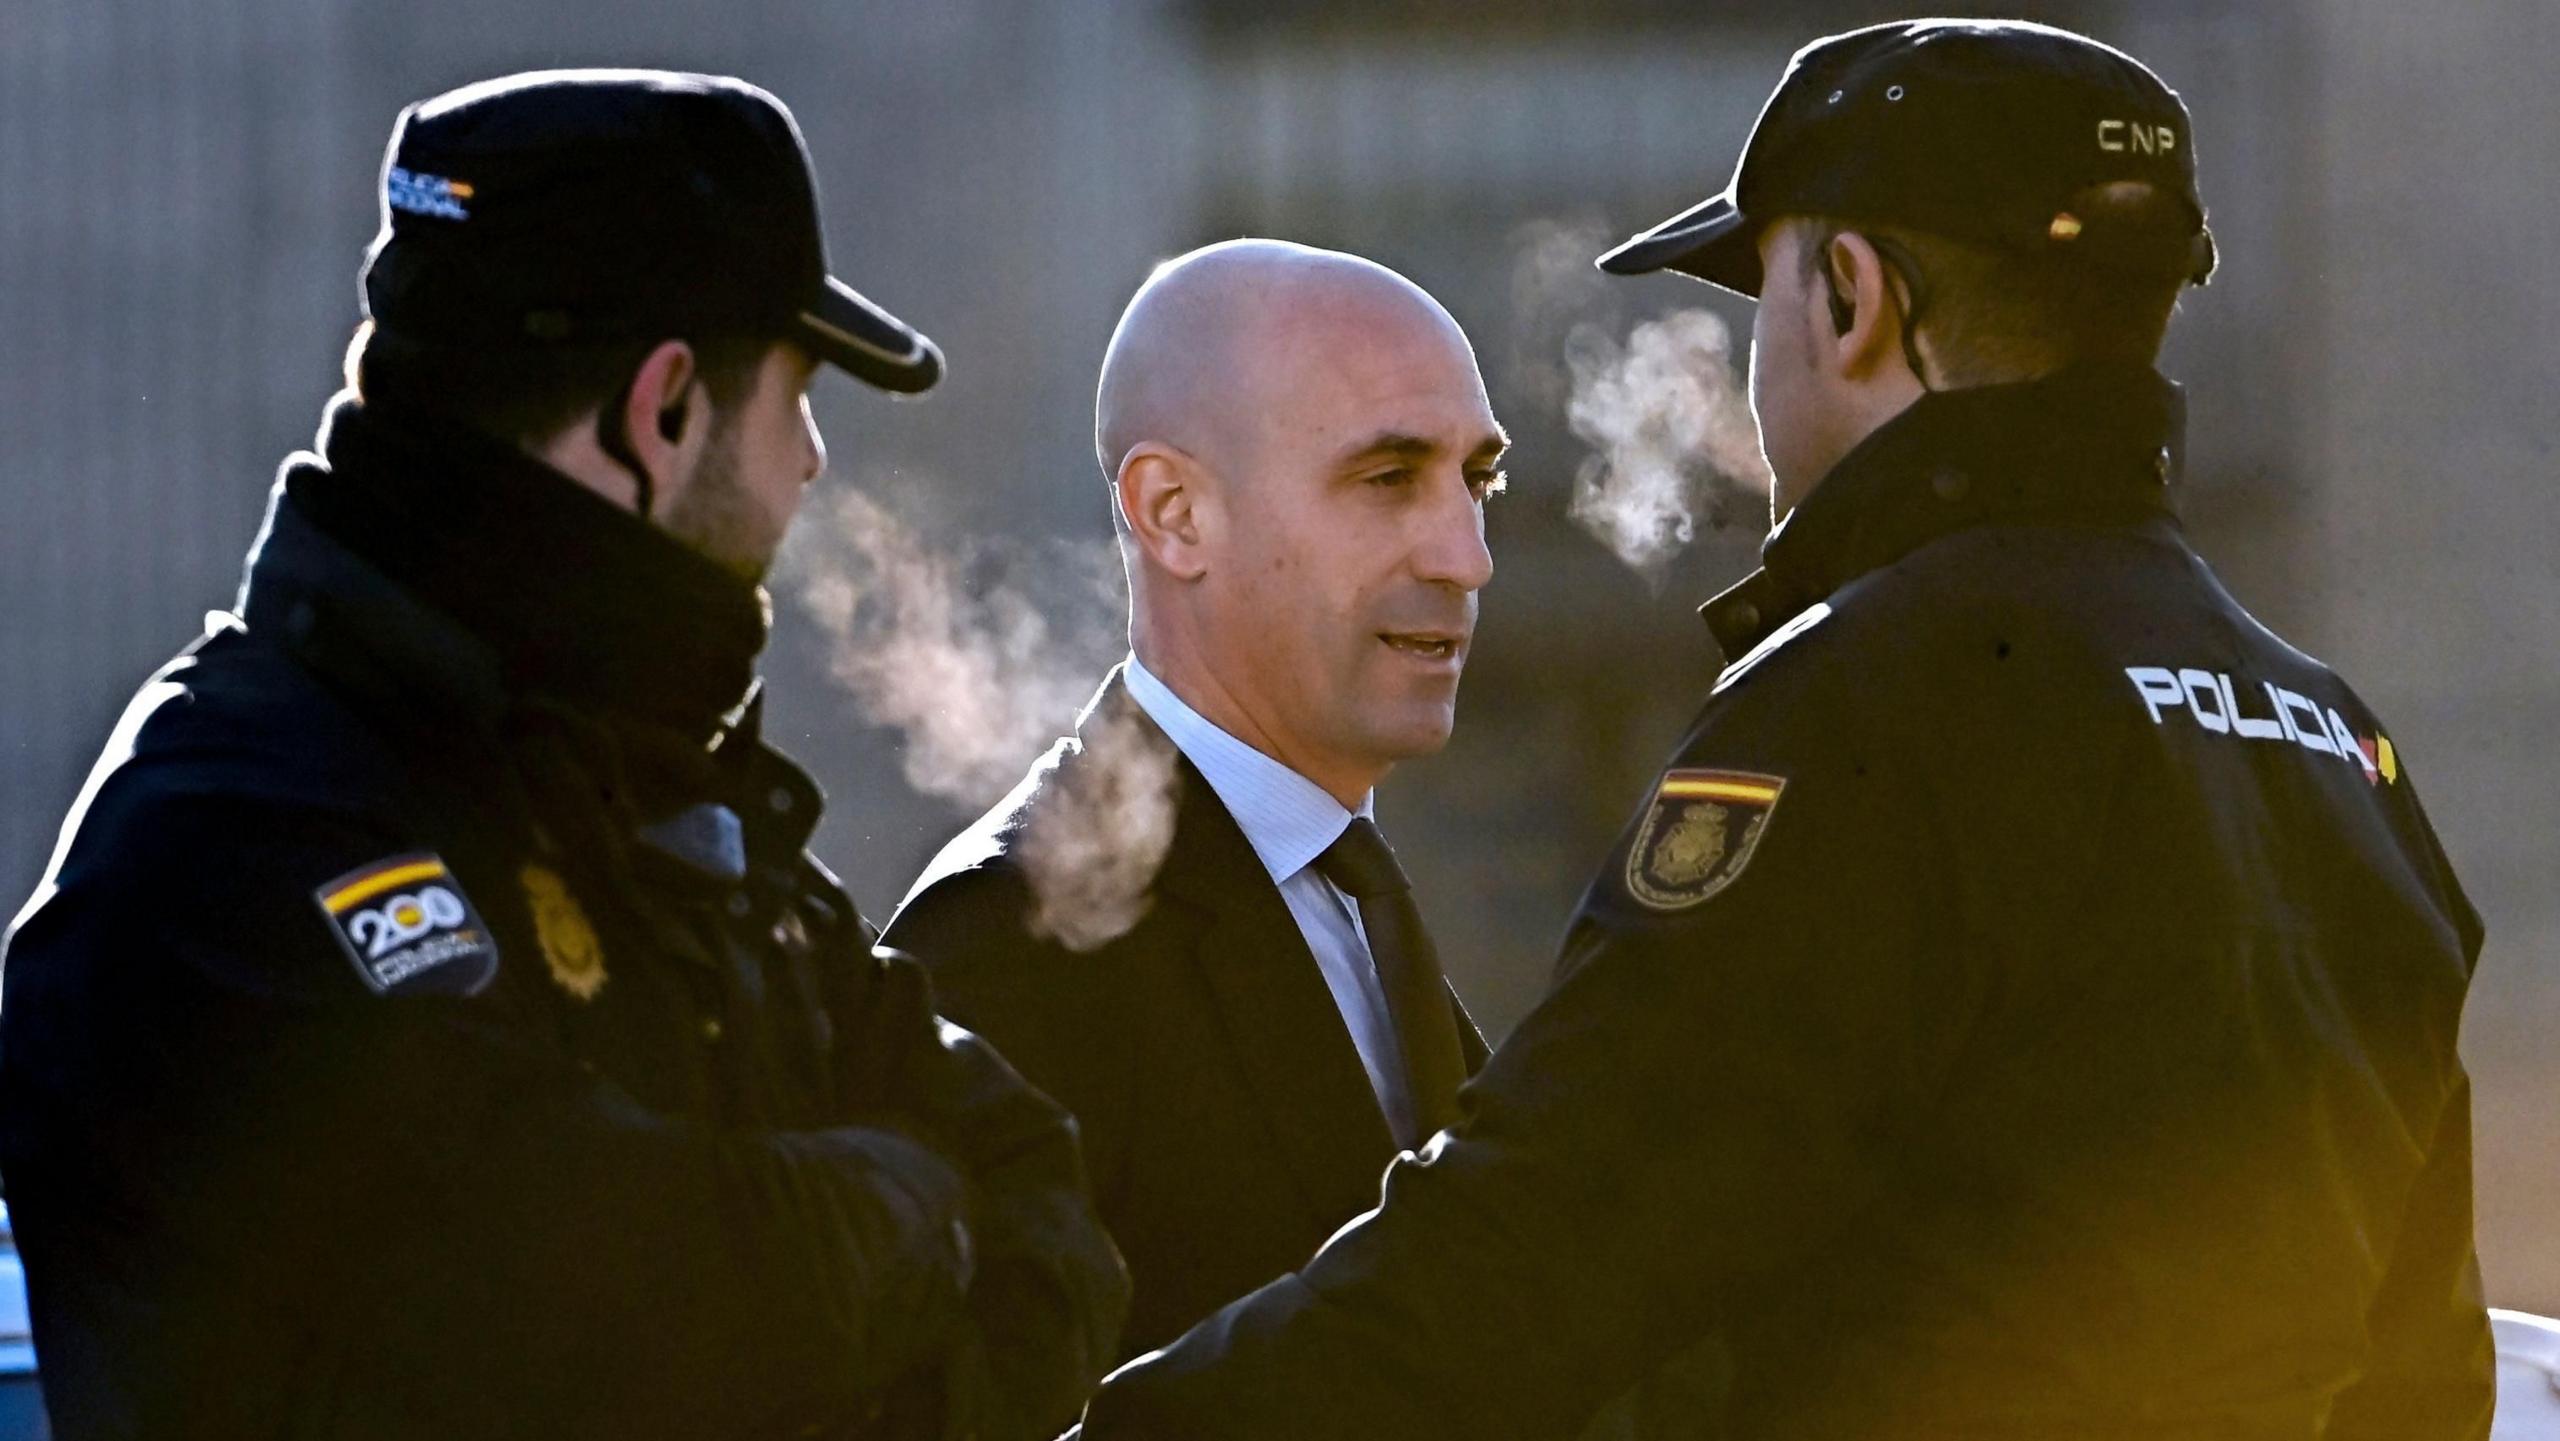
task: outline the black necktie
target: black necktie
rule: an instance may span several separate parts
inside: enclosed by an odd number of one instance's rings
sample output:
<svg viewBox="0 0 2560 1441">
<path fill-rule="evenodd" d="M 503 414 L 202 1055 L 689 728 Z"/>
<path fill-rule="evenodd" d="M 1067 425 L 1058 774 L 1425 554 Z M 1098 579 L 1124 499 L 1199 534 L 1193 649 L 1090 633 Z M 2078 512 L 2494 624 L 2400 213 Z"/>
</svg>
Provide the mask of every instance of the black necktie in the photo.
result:
<svg viewBox="0 0 2560 1441">
<path fill-rule="evenodd" d="M 1400 1146 L 1415 1147 L 1457 1119 L 1456 1094 L 1465 1076 L 1455 1014 L 1436 953 L 1411 896 L 1410 883 L 1373 821 L 1355 817 L 1340 837 L 1315 861 L 1321 875 L 1355 900 L 1404 1063 L 1413 1134 L 1397 1137 Z"/>
</svg>

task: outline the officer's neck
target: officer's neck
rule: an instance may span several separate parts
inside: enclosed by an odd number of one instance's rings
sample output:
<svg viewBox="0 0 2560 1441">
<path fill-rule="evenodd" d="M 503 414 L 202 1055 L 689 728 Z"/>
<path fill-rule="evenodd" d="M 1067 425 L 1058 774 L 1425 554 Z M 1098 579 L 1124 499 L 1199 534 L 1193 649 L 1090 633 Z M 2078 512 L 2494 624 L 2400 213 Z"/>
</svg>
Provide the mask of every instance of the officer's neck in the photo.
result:
<svg viewBox="0 0 2560 1441">
<path fill-rule="evenodd" d="M 1815 412 L 1800 429 L 1802 437 L 1790 449 L 1789 464 L 1775 466 L 1771 497 L 1772 528 L 1781 523 L 1876 433 L 1906 413 L 1931 390 L 1912 370 L 1898 345 L 1884 348 L 1884 358 L 1860 375 L 1851 376 L 1833 372 L 1821 376 L 1813 388 Z M 1924 354 L 1922 363 L 1936 365 Z"/>
<path fill-rule="evenodd" d="M 350 404 L 334 408 L 323 439 L 324 464 L 288 476 L 288 490 L 313 522 L 421 600 L 460 622 L 497 653 L 512 685 L 585 708 L 621 712 L 706 736 L 745 694 L 767 631 L 760 590 L 524 451 L 448 422 Z"/>
</svg>

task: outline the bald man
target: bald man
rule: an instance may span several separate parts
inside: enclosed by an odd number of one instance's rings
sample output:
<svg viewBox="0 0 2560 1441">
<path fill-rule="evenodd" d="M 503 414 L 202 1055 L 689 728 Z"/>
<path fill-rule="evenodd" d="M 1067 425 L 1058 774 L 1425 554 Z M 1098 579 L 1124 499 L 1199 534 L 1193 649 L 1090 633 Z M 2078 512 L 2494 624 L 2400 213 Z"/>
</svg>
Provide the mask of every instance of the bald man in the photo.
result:
<svg viewBox="0 0 2560 1441">
<path fill-rule="evenodd" d="M 1129 577 L 1131 655 L 1014 792 L 948 846 L 917 882 L 883 939 L 929 963 L 947 1015 L 984 1035 L 1078 1118 L 1100 1210 L 1127 1258 L 1135 1289 L 1123 1353 L 1152 1350 L 1222 1304 L 1300 1265 L 1337 1227 L 1376 1204 L 1383 1167 L 1455 1119 L 1457 1086 L 1483 1060 L 1483 1043 L 1446 983 L 1397 865 L 1372 818 L 1372 790 L 1396 763 L 1444 744 L 1490 561 L 1482 521 L 1505 445 L 1466 336 L 1439 303 L 1393 270 L 1347 255 L 1258 239 L 1211 246 L 1162 265 L 1136 293 L 1110 342 L 1098 392 L 1096 439 Z M 1111 925 L 1057 915 L 1057 893 L 1133 873 L 1140 891 Z M 1080 866 L 1063 879 L 1042 869 L 1063 830 Z M 1136 813 L 1162 789 L 1171 832 Z"/>
</svg>

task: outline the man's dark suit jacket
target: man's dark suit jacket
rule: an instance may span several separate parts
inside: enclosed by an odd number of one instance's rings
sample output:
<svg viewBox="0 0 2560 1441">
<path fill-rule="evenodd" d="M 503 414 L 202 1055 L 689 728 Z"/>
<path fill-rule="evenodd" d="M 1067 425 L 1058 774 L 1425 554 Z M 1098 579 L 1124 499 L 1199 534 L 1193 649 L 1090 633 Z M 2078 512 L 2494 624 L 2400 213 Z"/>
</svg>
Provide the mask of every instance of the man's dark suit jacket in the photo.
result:
<svg viewBox="0 0 2560 1441">
<path fill-rule="evenodd" d="M 1076 1114 L 1100 1212 L 1125 1256 L 1135 1289 L 1122 1352 L 1131 1357 L 1170 1340 L 1221 1305 L 1299 1266 L 1341 1225 L 1377 1204 L 1382 1172 L 1397 1150 L 1345 1023 L 1291 912 L 1240 827 L 1188 759 L 1179 762 L 1175 833 L 1141 920 L 1121 937 L 1084 954 L 1032 934 L 1032 899 L 1018 851 L 1025 828 L 1089 760 L 1081 740 L 1068 737 L 1041 758 L 1014 791 L 944 849 L 913 888 L 882 939 L 930 966 L 943 1014 L 991 1040 L 1024 1075 Z M 1470 1073 L 1484 1061 L 1483 1041 L 1452 994 Z M 1123 706 L 1143 719 L 1114 671 L 1091 714 Z"/>
</svg>

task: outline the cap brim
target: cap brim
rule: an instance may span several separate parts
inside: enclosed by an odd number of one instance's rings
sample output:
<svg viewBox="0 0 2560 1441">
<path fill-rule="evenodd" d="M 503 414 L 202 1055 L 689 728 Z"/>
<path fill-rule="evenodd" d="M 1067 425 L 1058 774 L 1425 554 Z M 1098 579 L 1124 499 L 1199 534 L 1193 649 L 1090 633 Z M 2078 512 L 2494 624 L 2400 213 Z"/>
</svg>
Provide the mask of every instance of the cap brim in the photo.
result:
<svg viewBox="0 0 2560 1441">
<path fill-rule="evenodd" d="M 877 387 L 899 393 L 922 392 L 935 384 L 943 375 L 943 355 L 930 339 L 830 275 L 812 304 L 798 314 L 798 338 L 820 358 Z"/>
<path fill-rule="evenodd" d="M 1746 297 L 1757 298 L 1762 280 L 1757 230 L 1741 213 L 1730 191 L 1712 198 L 1645 231 L 1599 256 L 1598 268 L 1613 274 L 1634 275 L 1668 269 L 1693 276 Z"/>
</svg>

